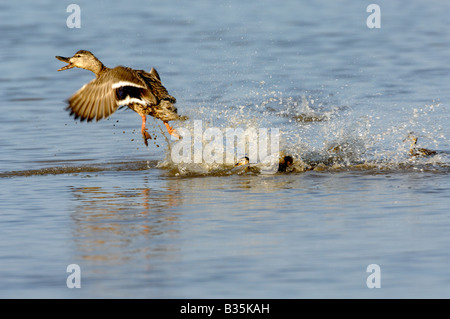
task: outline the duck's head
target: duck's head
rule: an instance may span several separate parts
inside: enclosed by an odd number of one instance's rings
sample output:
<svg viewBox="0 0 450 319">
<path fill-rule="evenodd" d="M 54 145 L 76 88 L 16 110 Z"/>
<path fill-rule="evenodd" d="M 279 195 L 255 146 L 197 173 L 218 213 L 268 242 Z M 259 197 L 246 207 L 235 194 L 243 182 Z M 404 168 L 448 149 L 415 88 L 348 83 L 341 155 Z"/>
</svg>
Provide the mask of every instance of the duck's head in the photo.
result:
<svg viewBox="0 0 450 319">
<path fill-rule="evenodd" d="M 418 137 L 413 134 L 413 132 L 410 132 L 407 137 L 403 140 L 404 142 L 408 140 L 411 140 L 412 144 L 413 145 L 417 144 Z"/>
<path fill-rule="evenodd" d="M 95 73 L 100 70 L 103 66 L 101 62 L 89 51 L 85 50 L 79 50 L 74 56 L 70 57 L 66 57 L 56 56 L 58 60 L 68 63 L 67 65 L 57 70 L 62 71 L 76 67 L 86 69 L 94 72 Z"/>
<path fill-rule="evenodd" d="M 241 157 L 243 158 L 239 159 L 237 163 L 235 163 L 235 167 L 249 164 L 249 158 L 248 156 L 244 156 L 246 157 Z"/>
</svg>

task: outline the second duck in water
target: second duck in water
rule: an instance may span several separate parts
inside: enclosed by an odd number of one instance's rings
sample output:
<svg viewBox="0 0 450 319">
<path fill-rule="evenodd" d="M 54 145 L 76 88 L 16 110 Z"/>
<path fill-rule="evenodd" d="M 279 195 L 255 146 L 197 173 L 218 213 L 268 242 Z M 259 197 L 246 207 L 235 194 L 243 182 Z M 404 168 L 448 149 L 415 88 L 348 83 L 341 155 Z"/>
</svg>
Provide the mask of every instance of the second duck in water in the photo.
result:
<svg viewBox="0 0 450 319">
<path fill-rule="evenodd" d="M 148 145 L 147 140 L 151 138 L 146 128 L 146 116 L 150 115 L 163 121 L 167 129 L 168 133 L 178 138 L 180 137 L 174 128 L 169 126 L 168 121 L 183 119 L 177 113 L 177 109 L 174 105 L 176 100 L 166 89 L 162 84 L 158 72 L 153 68 L 148 72 L 141 70 L 135 70 L 127 67 L 119 66 L 112 68 L 107 67 L 90 52 L 85 50 L 80 50 L 71 57 L 56 56 L 56 58 L 68 64 L 57 71 L 66 70 L 75 67 L 86 69 L 97 75 L 95 79 L 86 84 L 71 97 L 67 109 L 77 119 L 91 121 L 109 117 L 113 113 L 121 106 L 127 106 L 142 117 L 142 124 L 141 131 L 145 144 Z"/>
<path fill-rule="evenodd" d="M 410 133 L 404 141 L 405 141 L 408 139 L 412 140 L 410 148 L 409 153 L 411 156 L 429 156 L 437 154 L 437 152 L 433 150 L 431 150 L 424 148 L 418 148 L 416 147 L 418 139 L 419 138 L 415 136 Z"/>
</svg>

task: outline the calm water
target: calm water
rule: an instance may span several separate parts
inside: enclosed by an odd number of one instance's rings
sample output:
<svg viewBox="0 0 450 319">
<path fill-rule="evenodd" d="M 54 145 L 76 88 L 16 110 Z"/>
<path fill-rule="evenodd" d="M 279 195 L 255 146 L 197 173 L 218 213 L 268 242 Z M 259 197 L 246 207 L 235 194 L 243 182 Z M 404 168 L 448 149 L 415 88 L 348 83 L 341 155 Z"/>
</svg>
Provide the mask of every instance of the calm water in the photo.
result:
<svg viewBox="0 0 450 319">
<path fill-rule="evenodd" d="M 368 2 L 355 1 L 223 1 L 220 5 L 210 1 L 135 1 L 126 2 L 78 1 L 81 11 L 81 29 L 66 27 L 68 1 L 25 1 L 0 4 L 0 89 L 2 93 L 0 129 L 0 297 L 51 298 L 381 298 L 450 298 L 450 183 L 449 106 L 450 60 L 449 1 L 377 1 L 381 9 L 381 29 L 369 29 L 366 25 Z M 54 55 L 70 56 L 80 49 L 92 50 L 108 67 L 121 64 L 141 69 L 157 68 L 168 91 L 177 98 L 179 111 L 191 120 L 172 124 L 192 130 L 193 120 L 202 120 L 205 128 L 281 128 L 281 148 L 296 158 L 291 172 L 268 175 L 251 172 L 232 172 L 224 165 L 176 164 L 169 161 L 174 142 L 165 140 L 162 122 L 149 119 L 149 130 L 157 137 L 145 148 L 140 135 L 140 118 L 132 111 L 120 110 L 107 120 L 87 124 L 73 121 L 64 110 L 66 99 L 94 76 L 81 68 L 57 73 L 62 64 Z M 409 142 L 404 141 L 410 131 L 419 137 L 418 146 L 438 151 L 432 157 L 418 158 L 408 156 Z M 381 271 L 381 289 L 369 289 L 366 284 L 369 264 L 379 264 Z M 81 289 L 67 289 L 68 264 L 78 264 L 81 269 Z"/>
</svg>

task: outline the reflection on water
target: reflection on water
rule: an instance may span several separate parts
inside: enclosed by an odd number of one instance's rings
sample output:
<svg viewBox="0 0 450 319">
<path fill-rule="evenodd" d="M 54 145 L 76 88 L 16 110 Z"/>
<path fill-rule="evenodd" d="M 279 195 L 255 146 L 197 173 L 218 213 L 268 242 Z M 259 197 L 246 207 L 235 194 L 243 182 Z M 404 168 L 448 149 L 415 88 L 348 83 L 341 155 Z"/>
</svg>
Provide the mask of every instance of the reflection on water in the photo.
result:
<svg viewBox="0 0 450 319">
<path fill-rule="evenodd" d="M 108 189 L 101 187 L 92 187 L 70 188 L 77 204 L 71 216 L 74 222 L 74 237 L 78 252 L 84 260 L 106 260 L 119 262 L 133 258 L 147 258 L 151 256 L 153 250 L 165 250 L 169 247 L 152 247 L 152 238 L 160 236 L 177 236 L 178 228 L 177 224 L 178 214 L 173 212 L 172 208 L 182 204 L 180 193 L 176 183 L 168 183 L 166 189 L 140 188 L 124 189 L 120 187 L 115 187 Z"/>
</svg>

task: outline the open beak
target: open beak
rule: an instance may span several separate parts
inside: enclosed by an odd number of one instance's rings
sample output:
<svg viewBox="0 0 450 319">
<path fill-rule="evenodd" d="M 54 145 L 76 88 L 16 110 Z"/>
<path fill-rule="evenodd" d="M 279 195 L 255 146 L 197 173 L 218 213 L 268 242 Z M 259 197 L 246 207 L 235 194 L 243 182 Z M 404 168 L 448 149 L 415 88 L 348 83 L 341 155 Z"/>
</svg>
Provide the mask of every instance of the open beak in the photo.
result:
<svg viewBox="0 0 450 319">
<path fill-rule="evenodd" d="M 64 62 L 68 63 L 69 64 L 57 70 L 60 71 L 61 71 L 69 69 L 74 67 L 74 65 L 70 62 L 70 58 L 66 57 L 56 56 L 57 59 Z"/>
</svg>

